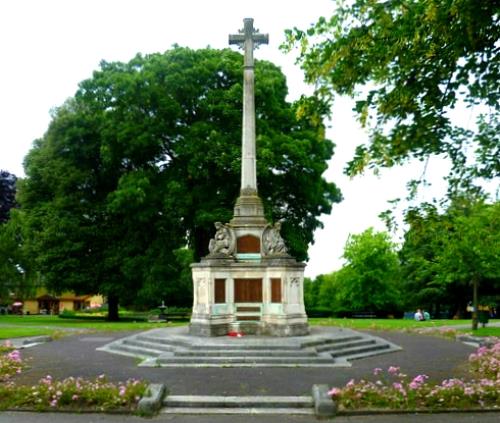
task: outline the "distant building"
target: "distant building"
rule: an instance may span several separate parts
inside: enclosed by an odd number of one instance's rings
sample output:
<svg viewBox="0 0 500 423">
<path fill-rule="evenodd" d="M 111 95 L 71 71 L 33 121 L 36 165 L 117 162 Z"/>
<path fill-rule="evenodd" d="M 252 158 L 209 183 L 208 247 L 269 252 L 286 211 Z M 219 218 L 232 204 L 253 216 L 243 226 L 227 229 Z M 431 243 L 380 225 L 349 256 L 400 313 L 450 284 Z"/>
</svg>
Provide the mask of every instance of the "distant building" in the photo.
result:
<svg viewBox="0 0 500 423">
<path fill-rule="evenodd" d="M 91 308 L 96 308 L 102 306 L 104 300 L 101 295 L 93 295 L 89 294 L 85 295 L 77 295 L 70 291 L 57 295 L 50 294 L 47 290 L 42 288 L 37 290 L 35 297 L 26 299 L 22 302 L 22 310 L 24 314 L 58 314 L 63 311 L 78 311 Z"/>
</svg>

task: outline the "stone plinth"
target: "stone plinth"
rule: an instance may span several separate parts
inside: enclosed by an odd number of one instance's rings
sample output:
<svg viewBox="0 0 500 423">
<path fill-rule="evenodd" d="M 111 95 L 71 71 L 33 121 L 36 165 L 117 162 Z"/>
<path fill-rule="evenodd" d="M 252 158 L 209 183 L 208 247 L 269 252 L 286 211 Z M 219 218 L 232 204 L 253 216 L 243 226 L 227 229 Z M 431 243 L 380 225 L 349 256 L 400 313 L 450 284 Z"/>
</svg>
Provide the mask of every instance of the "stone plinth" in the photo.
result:
<svg viewBox="0 0 500 423">
<path fill-rule="evenodd" d="M 214 336 L 225 335 L 232 331 L 261 335 L 284 336 L 296 336 L 309 334 L 309 330 L 303 302 L 303 279 L 304 265 L 288 258 L 265 259 L 261 260 L 256 258 L 245 261 L 230 260 L 222 258 L 207 258 L 201 262 L 192 265 L 194 293 L 194 304 L 189 333 L 201 336 Z"/>
</svg>

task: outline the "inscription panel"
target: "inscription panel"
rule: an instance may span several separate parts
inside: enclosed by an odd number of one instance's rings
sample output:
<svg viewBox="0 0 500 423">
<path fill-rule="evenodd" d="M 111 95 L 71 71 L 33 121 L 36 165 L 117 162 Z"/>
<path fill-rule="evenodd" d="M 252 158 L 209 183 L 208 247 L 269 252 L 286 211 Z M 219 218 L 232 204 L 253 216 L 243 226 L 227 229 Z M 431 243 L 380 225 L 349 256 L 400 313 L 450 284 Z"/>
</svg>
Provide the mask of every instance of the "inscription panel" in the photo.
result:
<svg viewBox="0 0 500 423">
<path fill-rule="evenodd" d="M 262 279 L 234 279 L 234 299 L 235 303 L 243 303 L 262 302 Z"/>
</svg>

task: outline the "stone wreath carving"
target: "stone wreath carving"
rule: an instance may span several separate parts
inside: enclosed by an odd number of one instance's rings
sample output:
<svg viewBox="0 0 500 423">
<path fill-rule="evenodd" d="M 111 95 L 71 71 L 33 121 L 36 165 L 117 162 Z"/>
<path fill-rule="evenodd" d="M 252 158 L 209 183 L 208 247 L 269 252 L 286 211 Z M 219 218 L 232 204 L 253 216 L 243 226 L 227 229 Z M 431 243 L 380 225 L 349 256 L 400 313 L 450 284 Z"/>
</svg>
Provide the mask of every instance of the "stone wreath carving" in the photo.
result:
<svg viewBox="0 0 500 423">
<path fill-rule="evenodd" d="M 262 236 L 262 246 L 264 255 L 284 256 L 288 256 L 288 252 L 284 241 L 280 234 L 281 226 L 281 222 L 277 222 L 272 226 L 268 225 L 265 229 Z"/>
<path fill-rule="evenodd" d="M 233 230 L 226 225 L 216 221 L 214 225 L 216 229 L 215 237 L 210 240 L 209 245 L 209 252 L 211 256 L 222 255 L 233 255 L 235 250 L 235 236 Z"/>
</svg>

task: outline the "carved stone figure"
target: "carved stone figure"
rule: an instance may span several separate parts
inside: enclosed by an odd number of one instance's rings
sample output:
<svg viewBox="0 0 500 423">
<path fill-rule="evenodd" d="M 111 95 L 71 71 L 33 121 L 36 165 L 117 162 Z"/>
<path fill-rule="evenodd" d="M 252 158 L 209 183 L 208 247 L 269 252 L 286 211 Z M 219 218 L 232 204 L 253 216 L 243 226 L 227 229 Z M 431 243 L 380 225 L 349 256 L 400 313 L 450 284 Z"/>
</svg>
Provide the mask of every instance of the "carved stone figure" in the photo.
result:
<svg viewBox="0 0 500 423">
<path fill-rule="evenodd" d="M 263 250 L 265 255 L 288 255 L 286 246 L 284 241 L 280 234 L 281 226 L 281 222 L 276 222 L 273 227 L 269 226 L 264 230 L 263 236 Z"/>
<path fill-rule="evenodd" d="M 220 222 L 215 222 L 216 233 L 213 239 L 210 240 L 209 245 L 209 249 L 210 255 L 230 255 L 234 253 L 235 239 L 234 235 L 229 227 L 225 225 Z"/>
</svg>

